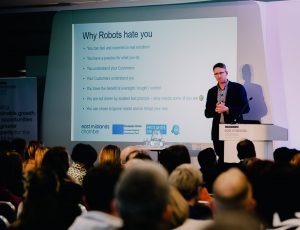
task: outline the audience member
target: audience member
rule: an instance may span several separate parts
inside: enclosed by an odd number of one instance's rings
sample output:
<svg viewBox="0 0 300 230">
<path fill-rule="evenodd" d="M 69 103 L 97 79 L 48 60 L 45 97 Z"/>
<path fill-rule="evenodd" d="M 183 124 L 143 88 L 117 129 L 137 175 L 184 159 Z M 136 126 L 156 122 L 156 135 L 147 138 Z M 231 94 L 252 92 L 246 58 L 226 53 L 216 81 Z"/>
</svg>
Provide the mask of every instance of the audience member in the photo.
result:
<svg viewBox="0 0 300 230">
<path fill-rule="evenodd" d="M 300 151 L 296 149 L 292 149 L 285 147 L 280 147 L 276 149 L 275 149 L 273 153 L 273 157 L 275 162 L 279 164 L 289 164 L 295 154 L 299 153 Z"/>
<path fill-rule="evenodd" d="M 247 173 L 253 187 L 254 196 L 257 202 L 256 213 L 266 227 L 272 227 L 274 214 L 277 214 L 281 220 L 285 221 L 290 219 L 294 219 L 295 215 L 295 212 L 299 211 L 300 204 L 300 200 L 299 196 L 300 192 L 299 186 L 295 186 L 299 180 L 299 171 L 294 167 L 286 163 L 275 163 L 272 161 L 264 160 L 260 160 L 255 162 L 248 168 Z"/>
<path fill-rule="evenodd" d="M 54 229 L 64 229 L 59 222 L 59 207 L 58 203 L 57 192 L 59 187 L 59 183 L 56 176 L 53 171 L 46 168 L 42 168 L 31 171 L 26 174 L 25 193 L 25 198 L 23 203 L 21 212 L 18 218 L 9 228 L 10 229 L 18 230 L 39 229 L 51 230 Z"/>
<path fill-rule="evenodd" d="M 220 174 L 216 179 L 213 186 L 214 198 L 214 207 L 216 213 L 220 213 L 226 211 L 245 211 L 254 212 L 256 203 L 255 199 L 253 198 L 252 187 L 248 180 L 246 176 L 242 171 L 237 168 L 230 168 L 230 169 Z"/>
<path fill-rule="evenodd" d="M 197 157 L 199 165 L 200 165 L 200 170 L 203 176 L 203 179 L 205 183 L 205 185 L 209 193 L 212 193 L 212 190 L 213 184 L 217 176 L 219 175 L 220 171 L 217 161 L 217 157 L 213 148 L 210 147 L 202 150 L 199 152 Z"/>
<path fill-rule="evenodd" d="M 256 201 L 256 213 L 259 218 L 266 227 L 271 226 L 272 224 L 273 213 L 275 212 L 275 197 L 273 196 L 275 191 L 272 191 L 274 186 L 272 185 L 274 180 L 272 178 L 272 172 L 275 165 L 274 161 L 266 160 L 257 160 L 247 168 L 246 172 L 253 189 L 253 195 Z"/>
<path fill-rule="evenodd" d="M 187 148 L 185 145 L 174 145 L 162 150 L 160 154 L 158 156 L 158 160 L 167 170 L 169 174 L 178 166 L 185 163 L 191 163 L 191 160 L 188 149 Z"/>
<path fill-rule="evenodd" d="M 103 230 L 105 229 L 109 230 L 118 229 L 122 226 L 122 222 L 119 218 L 114 215 L 112 208 L 112 203 L 114 196 L 114 189 L 118 179 L 121 173 L 121 167 L 113 167 L 107 164 L 103 164 L 89 170 L 83 181 L 83 187 L 85 194 L 84 199 L 88 212 L 82 214 L 76 218 L 74 222 L 69 229 L 72 230 L 79 230 L 83 229 L 90 230 L 99 229 Z"/>
<path fill-rule="evenodd" d="M 212 213 L 210 209 L 207 205 L 199 203 L 198 201 L 201 190 L 203 186 L 203 180 L 201 172 L 194 167 L 193 165 L 189 164 L 182 164 L 173 171 L 169 177 L 169 183 L 178 189 L 178 190 L 186 200 L 189 206 L 189 218 L 194 219 L 212 219 Z"/>
<path fill-rule="evenodd" d="M 42 163 L 42 167 L 46 167 L 51 169 L 57 174 L 60 185 L 59 194 L 58 193 L 59 203 L 60 221 L 64 228 L 68 228 L 73 222 L 76 217 L 81 214 L 81 210 L 77 204 L 82 203 L 83 190 L 81 186 L 74 182 L 67 174 L 69 166 L 69 161 L 68 154 L 64 147 L 53 147 L 48 150 L 43 159 Z"/>
<path fill-rule="evenodd" d="M 257 160 L 256 156 L 256 152 L 254 144 L 251 140 L 245 139 L 240 141 L 239 141 L 236 147 L 237 151 L 237 155 L 240 161 L 238 165 L 238 167 L 244 171 L 248 166 L 250 164 Z"/>
<path fill-rule="evenodd" d="M 40 141 L 30 141 L 26 149 L 25 153 L 25 157 L 23 165 L 23 169 L 24 173 L 26 173 L 31 170 L 34 170 L 36 165 L 35 162 L 35 155 L 36 149 L 42 145 Z"/>
<path fill-rule="evenodd" d="M 137 153 L 133 155 L 132 159 L 136 159 L 147 160 L 153 160 L 148 152 L 144 150 L 141 150 L 137 151 Z M 131 156 L 130 154 L 129 156 Z"/>
<path fill-rule="evenodd" d="M 100 165 L 105 164 L 107 164 L 119 166 L 121 165 L 120 154 L 121 152 L 119 147 L 115 145 L 105 145 L 101 150 L 99 154 L 99 163 Z"/>
<path fill-rule="evenodd" d="M 126 160 L 128 156 L 129 155 L 135 153 L 139 150 L 139 147 L 137 146 L 128 146 L 126 147 L 121 151 L 120 156 L 121 165 L 125 165 L 126 164 Z"/>
<path fill-rule="evenodd" d="M 49 149 L 50 148 L 43 146 L 41 146 L 37 148 L 35 154 L 35 168 L 41 168 L 42 164 L 42 161 L 44 156 Z"/>
<path fill-rule="evenodd" d="M 169 201 L 170 194 L 168 182 L 168 175 L 164 168 L 157 163 L 152 161 L 142 161 L 141 159 L 139 164 L 133 164 L 125 169 L 118 182 L 115 190 L 116 200 L 116 208 L 123 220 L 124 224 L 123 229 L 138 230 L 155 230 L 168 229 L 166 227 L 171 215 L 171 211 L 168 203 Z"/>
<path fill-rule="evenodd" d="M 73 162 L 69 168 L 67 174 L 77 183 L 81 185 L 84 177 L 86 174 L 88 169 L 92 167 L 97 158 L 97 151 L 91 146 L 92 145 L 79 143 L 75 145 L 73 149 L 71 154 L 71 158 Z"/>
<path fill-rule="evenodd" d="M 244 160 L 250 158 L 256 157 L 256 152 L 255 147 L 252 141 L 248 140 L 249 139 L 245 139 L 238 142 L 236 147 L 237 149 L 238 154 L 237 155 L 240 160 Z"/>
</svg>

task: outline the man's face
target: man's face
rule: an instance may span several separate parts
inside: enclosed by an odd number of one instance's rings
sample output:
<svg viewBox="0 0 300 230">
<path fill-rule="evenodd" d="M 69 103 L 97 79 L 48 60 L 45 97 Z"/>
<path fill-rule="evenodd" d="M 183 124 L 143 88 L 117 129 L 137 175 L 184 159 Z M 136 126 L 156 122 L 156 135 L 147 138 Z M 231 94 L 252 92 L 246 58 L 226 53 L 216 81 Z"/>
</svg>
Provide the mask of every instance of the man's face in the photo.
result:
<svg viewBox="0 0 300 230">
<path fill-rule="evenodd" d="M 226 69 L 218 67 L 217 67 L 213 70 L 214 74 L 214 75 L 219 84 L 223 84 L 227 82 L 227 77 L 228 73 Z"/>
</svg>

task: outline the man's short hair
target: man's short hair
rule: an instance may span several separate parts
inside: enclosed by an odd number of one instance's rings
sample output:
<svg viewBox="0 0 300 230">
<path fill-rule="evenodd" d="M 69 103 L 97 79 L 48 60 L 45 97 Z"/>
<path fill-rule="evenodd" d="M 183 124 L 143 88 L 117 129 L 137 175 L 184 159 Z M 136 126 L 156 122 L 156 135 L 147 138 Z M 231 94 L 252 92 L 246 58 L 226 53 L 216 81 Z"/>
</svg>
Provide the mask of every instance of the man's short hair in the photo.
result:
<svg viewBox="0 0 300 230">
<path fill-rule="evenodd" d="M 83 187 L 88 205 L 90 210 L 97 210 L 105 212 L 110 213 L 111 209 L 111 204 L 114 197 L 114 189 L 118 179 L 121 173 L 121 168 L 115 166 L 104 164 L 90 169 L 87 173 L 83 180 Z"/>
<path fill-rule="evenodd" d="M 213 70 L 216 68 L 220 68 L 227 69 L 225 64 L 223 63 L 217 63 L 213 66 Z"/>
<path fill-rule="evenodd" d="M 238 142 L 237 146 L 236 146 L 238 154 L 238 157 L 240 160 L 248 158 L 256 157 L 256 152 L 255 147 L 252 141 L 248 140 L 249 139 L 245 139 L 239 142 Z"/>
<path fill-rule="evenodd" d="M 156 162 L 150 161 L 140 161 L 139 164 L 133 164 L 129 167 L 125 169 L 118 182 L 116 187 L 115 194 L 117 207 L 124 222 L 124 227 L 138 229 L 141 227 L 149 225 L 156 225 L 161 222 L 161 218 L 167 206 L 169 198 L 168 174 L 164 168 Z"/>
<path fill-rule="evenodd" d="M 183 164 L 179 166 L 170 174 L 169 181 L 171 185 L 175 186 L 186 200 L 190 200 L 195 197 L 198 196 L 198 188 L 203 185 L 203 180 L 202 173 L 192 165 L 190 164 Z"/>
</svg>

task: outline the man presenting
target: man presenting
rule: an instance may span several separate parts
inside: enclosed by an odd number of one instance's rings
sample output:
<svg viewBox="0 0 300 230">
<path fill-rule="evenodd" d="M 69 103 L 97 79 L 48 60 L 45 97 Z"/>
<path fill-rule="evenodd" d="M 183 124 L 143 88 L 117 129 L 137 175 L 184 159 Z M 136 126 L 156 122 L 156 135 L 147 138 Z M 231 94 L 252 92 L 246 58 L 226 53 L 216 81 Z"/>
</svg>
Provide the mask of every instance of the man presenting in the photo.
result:
<svg viewBox="0 0 300 230">
<path fill-rule="evenodd" d="M 247 94 L 245 88 L 241 84 L 229 81 L 227 77 L 228 77 L 228 72 L 225 64 L 221 63 L 218 63 L 213 66 L 213 72 L 218 84 L 210 89 L 207 94 L 207 98 L 205 112 L 205 116 L 208 118 L 213 118 L 212 124 L 211 137 L 212 138 L 215 151 L 218 156 L 218 162 L 223 164 L 224 160 L 224 141 L 219 141 L 219 124 L 225 123 L 229 124 L 234 122 L 243 120 L 242 114 L 249 112 L 250 108 L 249 109 Z"/>
</svg>

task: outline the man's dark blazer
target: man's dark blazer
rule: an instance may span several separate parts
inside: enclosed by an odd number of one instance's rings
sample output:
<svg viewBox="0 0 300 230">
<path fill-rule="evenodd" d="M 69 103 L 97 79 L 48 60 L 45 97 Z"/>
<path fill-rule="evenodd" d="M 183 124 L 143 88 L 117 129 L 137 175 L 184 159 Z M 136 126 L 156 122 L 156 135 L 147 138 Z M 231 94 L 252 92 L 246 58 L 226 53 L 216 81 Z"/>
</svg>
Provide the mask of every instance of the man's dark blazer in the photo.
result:
<svg viewBox="0 0 300 230">
<path fill-rule="evenodd" d="M 239 121 L 243 120 L 242 113 L 246 113 L 250 111 L 247 95 L 245 88 L 241 84 L 229 81 L 228 83 L 225 104 L 229 109 L 229 113 L 224 113 L 224 117 L 225 123 L 229 124 L 233 122 L 237 119 Z M 209 89 L 207 96 L 205 114 L 206 118 L 213 118 L 212 125 L 211 136 L 212 140 L 219 140 L 219 128 L 220 114 L 215 111 L 217 101 L 218 89 L 218 85 L 217 85 Z"/>
</svg>

